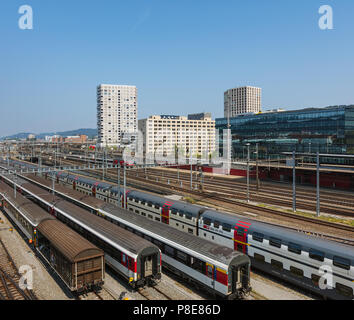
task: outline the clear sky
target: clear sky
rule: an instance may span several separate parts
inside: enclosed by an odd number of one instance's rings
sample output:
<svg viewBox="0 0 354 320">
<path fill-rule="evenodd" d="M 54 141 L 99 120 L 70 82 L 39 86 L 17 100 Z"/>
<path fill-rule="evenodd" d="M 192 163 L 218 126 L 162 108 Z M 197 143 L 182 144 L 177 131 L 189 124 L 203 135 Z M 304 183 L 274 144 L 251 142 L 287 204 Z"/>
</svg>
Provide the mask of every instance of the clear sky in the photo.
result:
<svg viewBox="0 0 354 320">
<path fill-rule="evenodd" d="M 0 0 L 0 136 L 21 132 L 35 132 L 60 131 L 85 127 L 96 128 L 96 85 L 102 83 L 137 85 L 138 89 L 138 117 L 142 118 L 152 114 L 185 114 L 195 112 L 212 112 L 213 117 L 223 117 L 223 92 L 231 87 L 247 85 L 260 86 L 263 90 L 262 104 L 264 109 L 279 107 L 289 109 L 354 103 L 354 0 L 222 0 L 218 1 L 200 0 L 73 0 Z M 33 30 L 19 30 L 19 7 L 25 4 L 31 5 L 34 13 Z M 334 30 L 320 30 L 318 23 L 320 5 L 332 5 Z"/>
</svg>

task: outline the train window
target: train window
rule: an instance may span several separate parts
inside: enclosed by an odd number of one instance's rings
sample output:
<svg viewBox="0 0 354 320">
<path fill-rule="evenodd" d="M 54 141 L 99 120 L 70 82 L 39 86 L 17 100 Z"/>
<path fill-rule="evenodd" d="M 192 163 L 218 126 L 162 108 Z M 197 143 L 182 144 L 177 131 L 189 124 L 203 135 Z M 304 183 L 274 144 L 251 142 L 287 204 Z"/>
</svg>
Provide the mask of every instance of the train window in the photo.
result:
<svg viewBox="0 0 354 320">
<path fill-rule="evenodd" d="M 317 274 L 312 274 L 311 277 L 311 279 L 314 285 L 318 286 L 319 284 L 320 276 L 316 275 Z"/>
<path fill-rule="evenodd" d="M 324 253 L 320 251 L 314 249 L 310 249 L 309 252 L 309 257 L 315 260 L 323 262 L 324 260 Z"/>
<path fill-rule="evenodd" d="M 348 297 L 353 298 L 353 289 L 349 287 L 339 283 L 336 283 L 336 291 L 341 294 Z"/>
<path fill-rule="evenodd" d="M 155 221 L 160 221 L 160 218 L 156 217 L 155 216 Z"/>
<path fill-rule="evenodd" d="M 299 277 L 303 277 L 303 270 L 297 268 L 292 266 L 290 266 L 290 269 L 291 273 L 292 273 L 297 276 Z"/>
<path fill-rule="evenodd" d="M 135 213 L 139 214 L 139 210 L 135 210 Z"/>
<path fill-rule="evenodd" d="M 180 262 L 186 263 L 187 261 L 187 254 L 183 253 L 184 252 L 177 251 L 177 255 L 176 256 L 177 260 L 182 261 Z"/>
<path fill-rule="evenodd" d="M 270 237 L 269 243 L 271 246 L 275 246 L 276 247 L 281 248 L 281 239 L 276 238 L 272 237 Z"/>
<path fill-rule="evenodd" d="M 350 270 L 350 260 L 348 259 L 343 258 L 336 256 L 334 256 L 333 259 L 333 265 L 335 266 L 346 270 Z"/>
<path fill-rule="evenodd" d="M 203 220 L 204 224 L 210 226 L 211 224 L 211 220 L 207 218 L 204 218 Z"/>
<path fill-rule="evenodd" d="M 155 204 L 154 208 L 155 206 L 155 209 L 160 209 L 160 206 L 157 204 Z"/>
<path fill-rule="evenodd" d="M 146 202 L 145 201 L 141 201 L 141 204 L 144 205 L 145 205 Z"/>
<path fill-rule="evenodd" d="M 274 268 L 279 269 L 283 269 L 283 263 L 279 261 L 271 259 L 271 264 Z"/>
<path fill-rule="evenodd" d="M 213 222 L 214 228 L 219 228 L 220 224 L 220 222 L 219 221 L 215 221 Z"/>
<path fill-rule="evenodd" d="M 193 233 L 193 229 L 189 228 L 188 229 L 188 233 L 194 234 Z"/>
<path fill-rule="evenodd" d="M 298 254 L 301 254 L 302 248 L 300 245 L 293 243 L 290 242 L 288 245 L 288 251 Z"/>
<path fill-rule="evenodd" d="M 171 247 L 167 245 L 165 245 L 165 254 L 169 256 L 174 257 L 174 249 Z"/>
<path fill-rule="evenodd" d="M 141 212 L 142 217 L 143 216 L 146 216 L 146 213 L 145 212 Z"/>
<path fill-rule="evenodd" d="M 148 213 L 148 218 L 153 219 L 153 216 L 149 214 Z"/>
<path fill-rule="evenodd" d="M 192 215 L 191 215 L 187 213 L 186 212 L 185 217 L 186 219 L 191 220 L 192 219 Z"/>
<path fill-rule="evenodd" d="M 223 224 L 222 227 L 223 230 L 229 232 L 231 231 L 231 225 L 227 224 Z"/>
<path fill-rule="evenodd" d="M 122 254 L 122 263 L 125 264 L 126 262 L 126 255 L 124 254 Z"/>
<path fill-rule="evenodd" d="M 195 270 L 199 271 L 199 272 L 203 273 L 204 269 L 205 271 L 204 267 L 205 263 L 198 259 L 193 257 L 191 257 L 191 267 Z"/>
<path fill-rule="evenodd" d="M 150 207 L 152 207 L 152 203 L 150 202 L 149 201 L 147 205 Z"/>
<path fill-rule="evenodd" d="M 129 208 L 130 211 L 133 211 L 133 208 Z"/>
<path fill-rule="evenodd" d="M 262 233 L 254 232 L 252 235 L 252 239 L 259 242 L 263 242 L 264 236 Z"/>
<path fill-rule="evenodd" d="M 176 213 L 178 212 L 174 209 L 172 209 L 171 213 L 174 215 L 178 214 Z"/>
<path fill-rule="evenodd" d="M 264 262 L 265 261 L 265 257 L 264 256 L 257 253 L 254 253 L 254 258 L 259 261 Z"/>
</svg>

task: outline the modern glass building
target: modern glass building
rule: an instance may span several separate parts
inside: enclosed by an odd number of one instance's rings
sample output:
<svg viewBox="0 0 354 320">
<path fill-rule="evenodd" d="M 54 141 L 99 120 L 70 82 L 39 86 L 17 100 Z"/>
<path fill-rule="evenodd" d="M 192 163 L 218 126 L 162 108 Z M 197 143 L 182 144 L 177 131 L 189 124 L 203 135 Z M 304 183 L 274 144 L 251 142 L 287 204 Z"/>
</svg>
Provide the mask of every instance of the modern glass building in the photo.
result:
<svg viewBox="0 0 354 320">
<path fill-rule="evenodd" d="M 314 153 L 346 155 L 354 154 L 354 105 L 348 106 L 335 106 L 323 108 L 312 108 L 293 111 L 271 112 L 247 115 L 241 115 L 230 119 L 232 139 L 232 157 L 238 159 L 245 159 L 246 149 L 246 144 L 250 143 L 252 150 L 251 157 L 254 158 L 254 147 L 258 142 L 260 159 L 273 159 L 282 153 L 295 151 L 299 153 Z M 222 153 L 222 149 L 223 129 L 227 129 L 227 118 L 220 118 L 216 120 L 216 127 L 219 131 L 220 152 Z M 328 162 L 340 163 L 340 161 L 334 159 Z"/>
</svg>

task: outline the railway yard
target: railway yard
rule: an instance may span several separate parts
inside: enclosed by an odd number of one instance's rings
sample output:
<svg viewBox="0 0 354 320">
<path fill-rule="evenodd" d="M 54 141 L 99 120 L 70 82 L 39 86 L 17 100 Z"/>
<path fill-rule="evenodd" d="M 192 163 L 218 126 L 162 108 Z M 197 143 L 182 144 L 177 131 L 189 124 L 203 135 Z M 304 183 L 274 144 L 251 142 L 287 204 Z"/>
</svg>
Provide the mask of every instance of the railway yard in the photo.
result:
<svg viewBox="0 0 354 320">
<path fill-rule="evenodd" d="M 251 257 L 251 271 L 249 275 L 249 286 L 252 290 L 246 294 L 245 281 L 241 282 L 245 289 L 239 297 L 245 300 L 314 300 L 328 298 L 318 290 L 309 288 L 319 281 L 309 270 L 302 271 L 299 264 L 290 267 L 290 273 L 285 273 L 288 263 L 285 259 L 280 262 L 280 254 L 265 259 L 262 252 L 256 250 L 256 234 L 269 241 L 269 245 L 278 246 L 270 243 L 289 234 L 286 243 L 289 249 L 294 242 L 302 243 L 299 252 L 309 251 L 308 257 L 321 261 L 333 260 L 333 265 L 348 271 L 335 271 L 336 275 L 348 281 L 335 285 L 336 295 L 328 294 L 329 299 L 353 299 L 353 275 L 354 219 L 354 197 L 351 191 L 321 189 L 321 217 L 316 217 L 316 188 L 300 185 L 296 189 L 296 213 L 292 211 L 292 188 L 289 184 L 264 181 L 257 187 L 257 180 L 251 180 L 248 199 L 245 178 L 233 177 L 198 172 L 185 170 L 172 168 L 129 168 L 126 172 L 127 196 L 120 199 L 126 210 L 118 209 L 119 203 L 113 189 L 117 186 L 117 169 L 83 169 L 71 173 L 75 178 L 57 176 L 55 180 L 45 174 L 39 175 L 21 173 L 22 165 L 38 166 L 13 159 L 12 168 L 17 170 L 17 177 L 3 174 L 2 178 L 14 191 L 22 194 L 105 252 L 105 265 L 104 283 L 79 292 L 70 290 L 56 270 L 46 260 L 39 257 L 32 243 L 3 209 L 0 213 L 0 299 L 5 300 L 182 300 L 205 300 L 225 298 L 219 295 L 223 289 L 215 290 L 220 267 L 212 266 L 212 284 L 214 292 L 200 284 L 200 280 L 188 278 L 193 273 L 184 270 L 187 266 L 192 269 L 193 262 L 203 251 L 193 254 L 192 247 L 184 248 L 189 260 L 180 268 L 180 262 L 188 260 L 179 248 L 186 241 L 196 238 L 200 247 L 215 241 L 213 251 L 228 252 L 228 242 L 217 236 L 219 231 L 208 237 L 204 231 L 216 230 L 221 222 L 213 221 L 209 212 L 221 213 L 219 220 L 241 219 L 236 225 L 232 241 L 236 248 L 227 273 L 231 278 L 231 262 L 236 260 L 235 251 Z M 100 240 L 94 240 L 97 232 L 83 216 L 99 215 L 95 224 L 101 228 L 102 235 L 113 241 L 106 233 L 111 229 L 110 223 L 126 229 L 118 233 L 131 232 L 157 245 L 162 253 L 162 263 L 161 276 L 154 278 L 154 285 L 132 286 L 144 274 L 136 257 L 135 267 L 130 265 L 130 254 L 123 258 L 125 251 L 121 248 L 118 261 L 126 267 L 124 271 L 109 259 L 118 256 Z M 195 229 L 182 230 L 180 223 L 187 229 L 188 223 L 181 219 L 173 225 L 173 205 L 184 202 L 194 210 L 204 209 L 188 218 L 196 225 Z M 18 286 L 21 276 L 18 270 L 19 266 L 30 266 L 33 277 L 33 290 L 23 290 Z M 161 212 L 150 222 L 140 210 L 145 204 Z M 172 237 L 166 242 L 163 232 L 156 237 L 152 236 L 161 227 L 153 228 L 160 223 L 171 225 L 163 226 Z M 83 166 L 85 161 L 61 158 L 61 164 L 67 166 Z M 148 265 L 148 260 L 141 260 L 145 274 L 157 272 L 154 262 Z M 308 273 L 310 280 L 293 281 L 290 275 L 301 272 L 303 277 Z M 247 239 L 247 233 L 251 233 L 251 223 L 254 228 L 264 228 L 264 234 L 254 231 L 251 239 Z M 317 242 L 316 249 L 307 249 L 306 240 Z M 206 261 L 203 271 L 208 279 L 210 262 Z M 170 242 L 174 234 L 176 239 L 186 238 L 173 246 Z M 49 167 L 55 164 L 48 157 L 43 163 Z M 160 198 L 167 203 L 168 211 L 158 202 Z M 269 260 L 272 270 L 262 267 Z M 220 254 L 214 256 L 209 253 L 205 257 L 216 259 Z M 9 169 L 5 160 L 0 169 Z M 273 237 L 264 235 L 266 231 L 274 233 Z M 84 225 L 74 226 L 80 222 L 87 223 L 87 229 Z M 175 249 L 172 256 L 167 247 Z M 324 252 L 328 243 L 329 256 Z M 137 202 L 132 191 L 137 191 Z M 241 279 L 245 275 L 240 267 Z M 50 196 L 53 185 L 55 194 Z M 123 182 L 123 170 L 121 170 L 121 182 Z M 199 226 L 198 232 L 198 219 L 203 219 Z M 147 200 L 142 199 L 140 194 L 145 195 Z M 205 240 L 200 238 L 203 232 Z"/>
</svg>

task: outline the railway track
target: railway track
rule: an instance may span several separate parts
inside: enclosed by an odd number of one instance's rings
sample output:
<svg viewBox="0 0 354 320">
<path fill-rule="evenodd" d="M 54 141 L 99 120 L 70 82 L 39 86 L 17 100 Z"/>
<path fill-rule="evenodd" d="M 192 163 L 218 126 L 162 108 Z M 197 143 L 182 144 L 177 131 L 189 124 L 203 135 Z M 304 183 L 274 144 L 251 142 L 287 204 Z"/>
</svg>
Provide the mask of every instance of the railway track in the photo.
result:
<svg viewBox="0 0 354 320">
<path fill-rule="evenodd" d="M 166 300 L 173 300 L 171 297 L 164 292 L 160 290 L 157 286 L 152 286 L 154 287 L 144 288 L 139 288 L 137 291 L 138 293 L 146 299 L 149 300 L 162 300 L 157 297 L 163 297 L 165 301 Z M 155 291 L 155 293 L 154 293 L 150 291 Z M 157 296 L 156 294 L 157 291 Z"/>
<path fill-rule="evenodd" d="M 0 240 L 0 300 L 38 300 L 32 290 L 24 289 L 26 290 L 20 289 L 19 282 L 21 277 L 15 264 L 1 239 Z"/>
<path fill-rule="evenodd" d="M 234 213 L 244 215 L 244 209 L 249 210 L 258 215 L 263 217 L 266 216 L 278 219 L 279 217 L 293 223 L 299 224 L 300 226 L 292 229 L 312 235 L 319 235 L 324 238 L 343 243 L 353 244 L 354 235 L 354 227 L 348 225 L 336 223 L 286 212 L 258 206 L 250 203 L 246 203 L 223 196 L 215 192 L 200 191 L 192 190 L 178 186 L 168 185 L 161 182 L 148 180 L 144 178 L 135 175 L 131 179 L 140 184 L 147 186 L 154 189 L 164 190 L 167 193 L 171 193 L 171 190 L 182 195 L 190 195 L 197 198 L 202 201 L 208 200 L 223 207 L 228 204 Z M 100 170 L 92 170 L 96 173 L 91 172 L 82 172 L 82 174 L 98 178 L 101 174 Z M 106 180 L 112 182 L 116 182 L 116 173 L 114 174 L 107 172 L 106 175 Z M 345 231 L 345 237 L 338 237 L 338 231 Z M 71 165 L 76 162 L 71 160 L 66 160 L 64 161 Z M 280 224 L 278 225 L 283 227 L 285 226 Z M 318 230 L 320 226 L 322 230 Z"/>
<path fill-rule="evenodd" d="M 187 190 L 179 187 L 173 187 L 173 190 L 178 192 L 183 195 L 191 195 L 199 198 L 204 201 L 210 199 L 214 204 L 217 203 L 224 208 L 226 203 L 231 205 L 231 209 L 236 207 L 241 209 L 232 212 L 245 216 L 244 209 L 251 211 L 256 215 L 262 216 L 277 217 L 281 216 L 283 219 L 287 219 L 292 222 L 296 221 L 302 225 L 306 222 L 307 229 L 299 227 L 294 228 L 287 225 L 286 226 L 281 224 L 269 223 L 271 224 L 293 230 L 302 233 L 350 245 L 354 245 L 354 228 L 348 225 L 340 224 L 314 218 L 312 218 L 267 208 L 261 208 L 250 203 L 245 203 L 219 196 L 214 193 L 208 194 L 203 192 Z M 171 186 L 166 190 L 166 186 L 160 183 L 154 181 L 150 183 L 144 179 L 140 181 L 151 186 L 151 183 L 155 189 L 158 186 L 159 190 L 171 191 Z M 312 226 L 315 226 L 317 230 L 319 226 L 330 229 L 330 232 L 325 230 L 315 231 L 308 229 Z M 340 237 L 333 234 L 338 234 L 338 230 L 346 231 L 349 237 Z M 113 178 L 106 181 L 115 181 Z M 98 177 L 91 173 L 90 176 Z"/>
<path fill-rule="evenodd" d="M 236 182 L 230 179 L 221 181 L 219 180 L 222 178 L 214 177 L 207 179 L 204 176 L 203 188 L 204 186 L 204 191 L 215 192 L 222 194 L 226 197 L 236 197 L 240 200 L 247 200 L 247 188 L 245 183 Z M 262 186 L 258 192 L 253 185 L 250 185 L 250 201 L 292 208 L 292 197 L 288 196 L 292 194 L 292 189 L 286 190 L 281 192 L 274 187 L 266 187 Z M 330 214 L 354 217 L 354 202 L 348 200 L 348 194 L 346 200 L 342 199 L 340 200 L 331 198 L 322 191 L 321 194 L 321 212 Z M 183 185 L 190 186 L 190 174 L 180 173 L 178 181 L 177 174 L 171 173 L 167 171 L 157 171 L 160 169 L 148 169 L 148 173 L 138 174 L 128 172 L 127 176 L 134 177 L 138 177 L 142 175 L 144 177 L 148 176 L 151 180 L 156 179 L 160 181 L 163 180 L 177 186 L 181 180 Z M 300 209 L 312 211 L 316 211 L 316 194 L 312 194 L 308 191 L 307 193 L 297 190 L 297 208 Z M 197 181 L 193 174 L 194 184 L 200 184 L 199 180 Z"/>
</svg>

